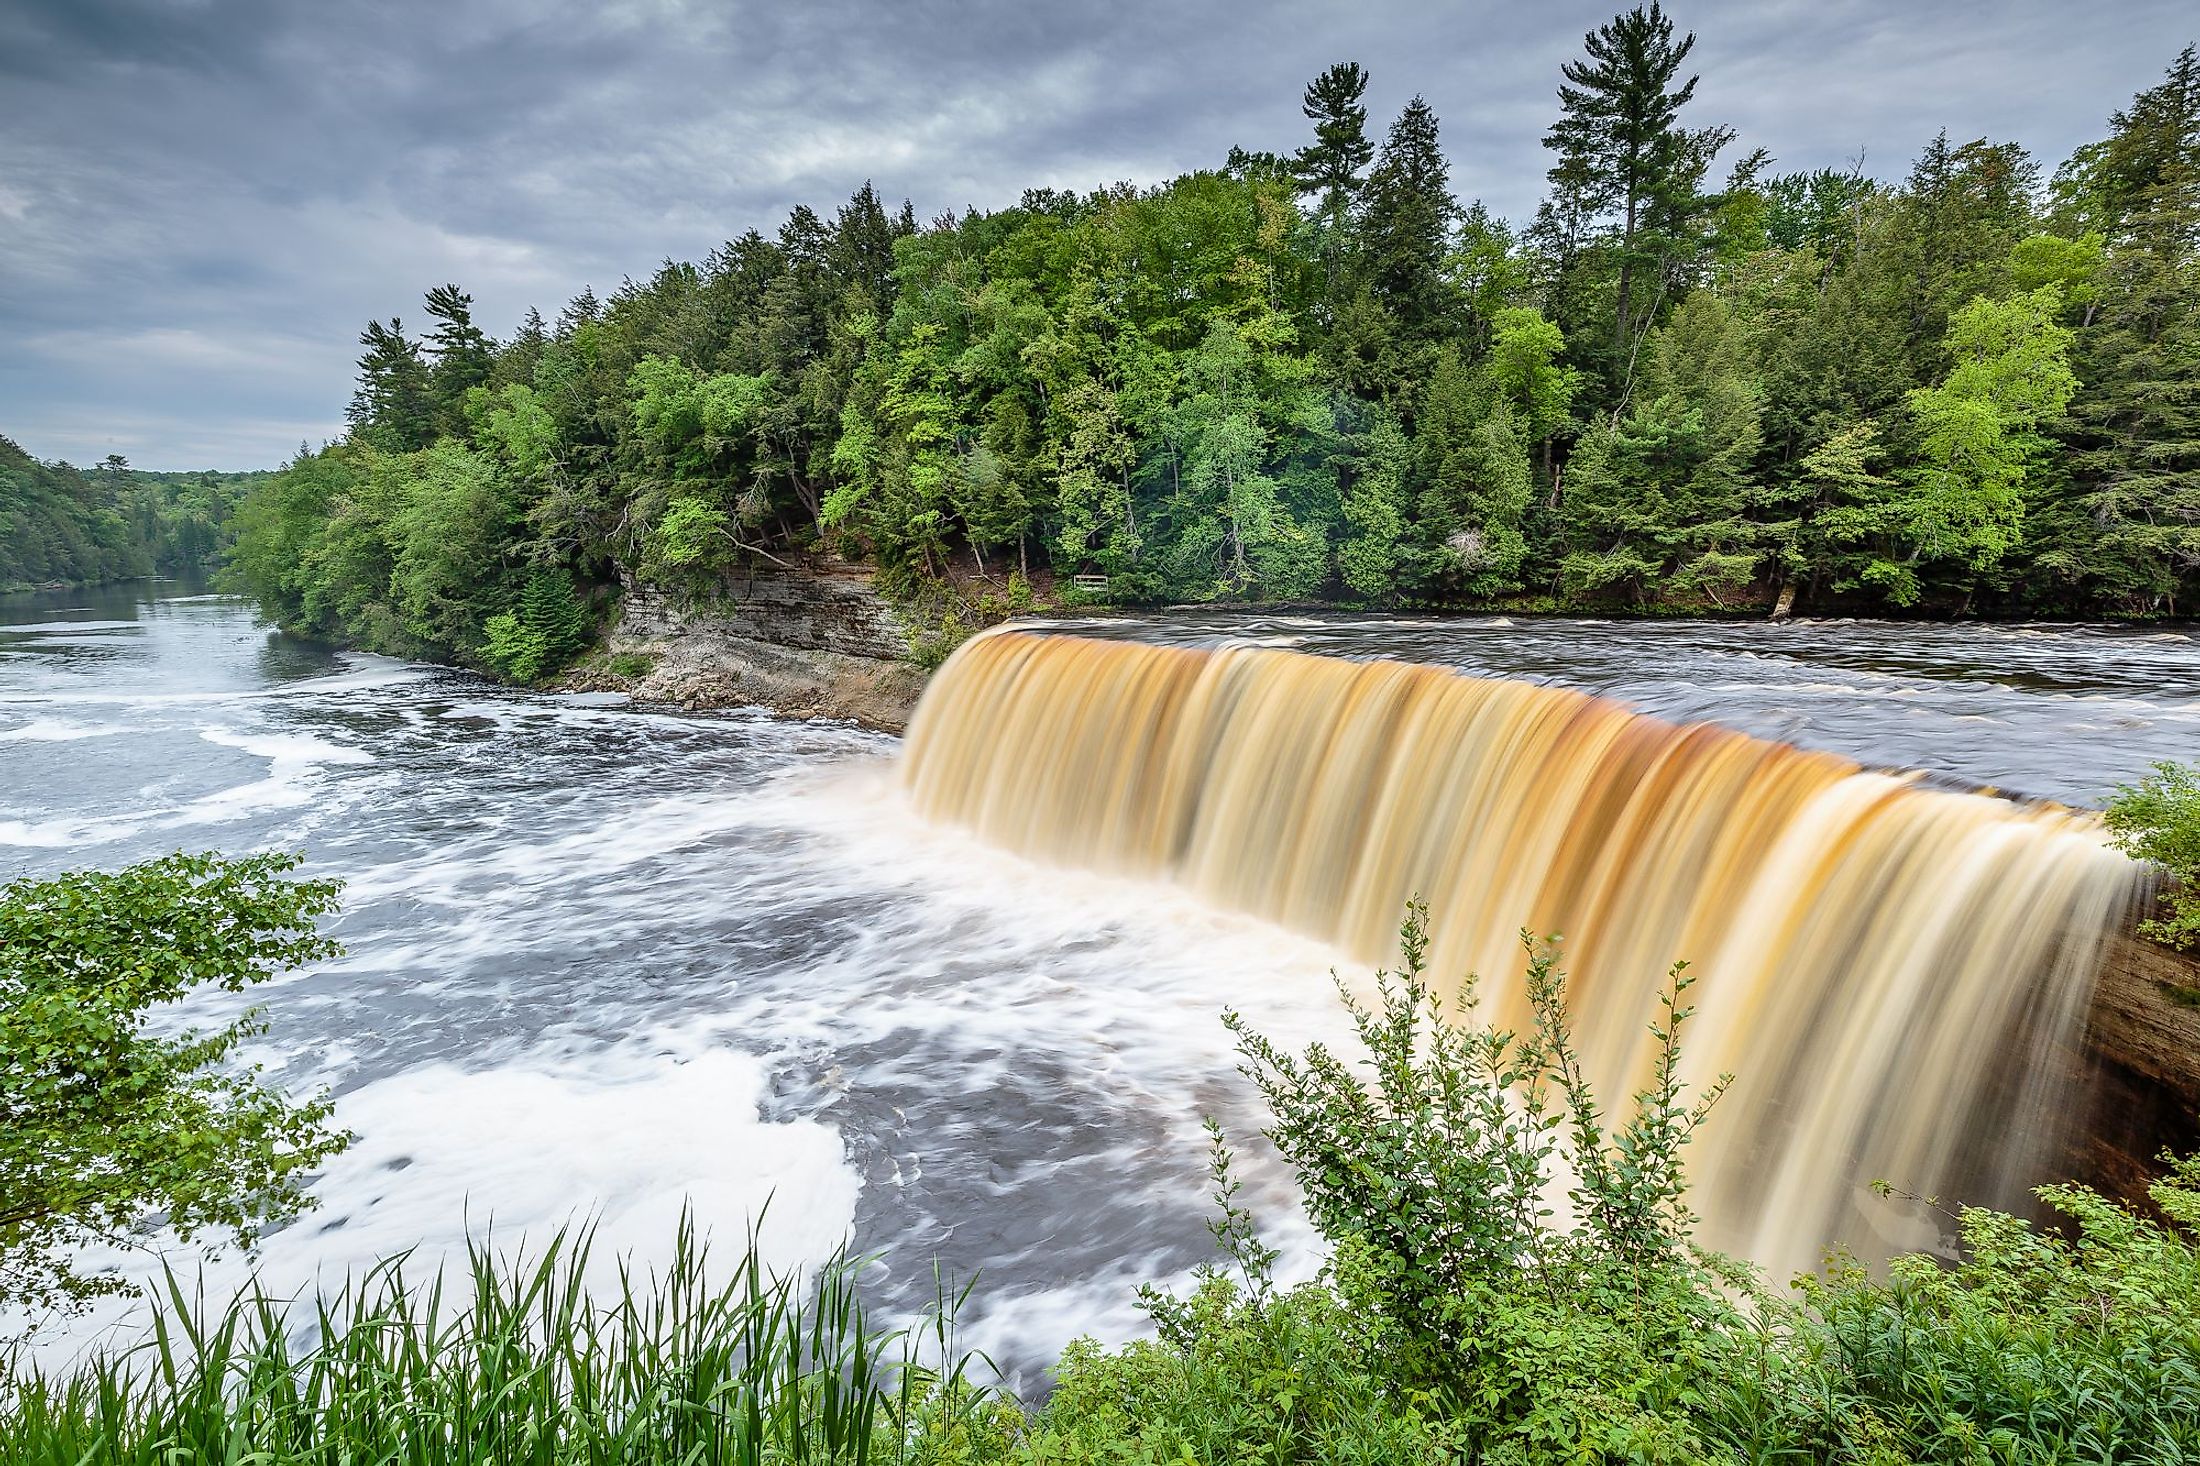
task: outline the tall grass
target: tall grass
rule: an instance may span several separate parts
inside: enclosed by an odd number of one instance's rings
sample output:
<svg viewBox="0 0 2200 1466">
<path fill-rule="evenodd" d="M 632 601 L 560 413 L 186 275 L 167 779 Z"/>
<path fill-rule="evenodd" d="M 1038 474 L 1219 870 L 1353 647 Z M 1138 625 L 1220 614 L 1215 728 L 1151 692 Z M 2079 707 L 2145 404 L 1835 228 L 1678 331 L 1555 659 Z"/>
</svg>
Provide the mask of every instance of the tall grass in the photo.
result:
<svg viewBox="0 0 2200 1466">
<path fill-rule="evenodd" d="M 943 1297 L 927 1328 L 885 1330 L 868 1319 L 855 1285 L 861 1263 L 838 1254 L 811 1277 L 772 1272 L 752 1236 L 733 1269 L 714 1281 L 705 1243 L 685 1219 L 670 1264 L 643 1275 L 621 1260 L 616 1291 L 585 1286 L 592 1242 L 589 1232 L 561 1233 L 536 1257 L 503 1255 L 470 1241 L 465 1268 L 408 1275 L 406 1258 L 392 1259 L 308 1301 L 277 1298 L 255 1288 L 214 1309 L 201 1308 L 171 1272 L 141 1345 L 91 1356 L 61 1374 L 26 1365 L 0 1375 L 0 1463 L 77 1466 L 197 1462 L 278 1463 L 681 1463 L 685 1466 L 906 1461 L 920 1422 L 988 1408 L 988 1391 L 968 1380 L 971 1355 L 952 1356 L 954 1298 Z"/>
</svg>

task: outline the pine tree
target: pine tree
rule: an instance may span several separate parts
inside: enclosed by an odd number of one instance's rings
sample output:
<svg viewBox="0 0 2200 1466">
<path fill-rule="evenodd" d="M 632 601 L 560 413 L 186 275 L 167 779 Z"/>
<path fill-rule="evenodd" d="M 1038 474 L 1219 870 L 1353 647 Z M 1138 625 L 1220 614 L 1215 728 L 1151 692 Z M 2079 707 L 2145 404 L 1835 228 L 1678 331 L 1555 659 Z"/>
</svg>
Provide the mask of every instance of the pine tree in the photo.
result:
<svg viewBox="0 0 2200 1466">
<path fill-rule="evenodd" d="M 2200 568 L 2200 60 L 2189 46 L 2175 60 L 2164 83 L 2141 94 L 2112 120 L 2113 133 L 2092 157 L 2090 193 L 2102 211 L 2096 218 L 2113 242 L 2101 284 L 2101 303 L 2082 358 L 2084 389 L 2071 405 L 2071 430 L 2078 449 L 2073 464 L 2086 512 L 2100 536 L 2085 566 L 2101 588 L 2138 609 L 2177 610 Z"/>
<path fill-rule="evenodd" d="M 1638 236 L 1653 203 L 1676 192 L 1676 180 L 1696 159 L 1689 135 L 1677 126 L 1678 114 L 1695 93 L 1698 77 L 1680 78 L 1680 69 L 1697 40 L 1692 32 L 1675 42 L 1672 23 L 1655 0 L 1649 7 L 1626 12 L 1584 37 L 1587 59 L 1565 62 L 1560 95 L 1562 114 L 1544 141 L 1561 159 L 1549 173 L 1550 181 L 1569 195 L 1565 213 L 1591 217 L 1616 208 L 1619 214 L 1619 277 L 1612 337 L 1615 355 L 1624 354 L 1639 315 L 1636 283 L 1644 262 Z"/>
<path fill-rule="evenodd" d="M 871 309 L 883 315 L 893 303 L 894 242 L 904 232 L 887 215 L 871 182 L 866 181 L 838 213 L 829 248 L 830 266 L 842 284 L 856 286 L 866 294 Z M 908 218 L 909 232 L 913 232 L 913 218 Z"/>
<path fill-rule="evenodd" d="M 471 312 L 473 298 L 453 283 L 430 288 L 425 299 L 427 314 L 438 323 L 429 336 L 426 351 L 434 359 L 429 381 L 436 432 L 455 435 L 464 431 L 464 405 L 467 392 L 487 379 L 492 363 L 492 342 L 473 322 Z"/>
<path fill-rule="evenodd" d="M 1290 168 L 1301 191 L 1316 195 L 1315 217 L 1320 228 L 1321 252 L 1333 312 L 1347 223 L 1363 183 L 1362 174 L 1374 154 L 1373 142 L 1366 135 L 1367 110 L 1362 99 L 1370 77 L 1358 63 L 1345 62 L 1334 64 L 1304 90 L 1302 111 L 1315 125 L 1315 141 L 1297 150 Z"/>
<path fill-rule="evenodd" d="M 1416 95 L 1393 124 L 1362 195 L 1359 225 L 1363 277 L 1370 294 L 1396 325 L 1400 339 L 1396 347 L 1410 351 L 1448 334 L 1455 311 L 1445 266 L 1452 226 L 1460 211 L 1448 188 L 1448 167 L 1441 150 L 1438 119 L 1426 102 Z"/>
<path fill-rule="evenodd" d="M 418 343 L 405 334 L 400 319 L 393 317 L 387 323 L 372 319 L 358 340 L 366 350 L 358 362 L 359 378 L 346 416 L 355 434 L 386 452 L 405 453 L 424 447 L 434 434 L 434 409 L 429 370 Z"/>
</svg>

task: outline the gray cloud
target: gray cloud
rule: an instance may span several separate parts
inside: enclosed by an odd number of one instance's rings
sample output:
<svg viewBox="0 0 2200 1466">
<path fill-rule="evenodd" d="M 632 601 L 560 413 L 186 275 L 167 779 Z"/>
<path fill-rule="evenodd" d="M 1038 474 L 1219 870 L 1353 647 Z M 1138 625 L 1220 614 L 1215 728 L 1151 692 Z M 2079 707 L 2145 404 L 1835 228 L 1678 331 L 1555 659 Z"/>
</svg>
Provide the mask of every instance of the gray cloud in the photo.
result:
<svg viewBox="0 0 2200 1466">
<path fill-rule="evenodd" d="M 1538 199 L 1557 70 L 1615 1 L 1534 5 L 1130 0 L 1080 7 L 1033 0 L 615 0 L 381 0 L 373 5 L 246 0 L 0 0 L 0 428 L 36 454 L 91 461 L 115 450 L 148 467 L 263 466 L 339 430 L 358 328 L 369 315 L 414 314 L 426 285 L 458 280 L 492 330 L 669 258 L 692 258 L 751 225 L 770 230 L 796 202 L 829 209 L 867 178 L 920 212 L 1008 203 L 1028 184 L 1086 188 L 1214 164 L 1232 143 L 1285 150 L 1302 140 L 1297 89 L 1333 59 L 1367 63 L 1381 118 L 1420 91 L 1442 116 L 1457 191 L 1520 218 Z M 1874 173 L 1897 175 L 1934 131 L 2021 140 L 2052 167 L 2200 31 L 2183 0 L 2131 0 L 2082 15 L 2049 0 L 1680 0 L 1678 16 L 1700 34 L 1698 119 L 1728 121 L 1791 168 L 1864 160 Z"/>
</svg>

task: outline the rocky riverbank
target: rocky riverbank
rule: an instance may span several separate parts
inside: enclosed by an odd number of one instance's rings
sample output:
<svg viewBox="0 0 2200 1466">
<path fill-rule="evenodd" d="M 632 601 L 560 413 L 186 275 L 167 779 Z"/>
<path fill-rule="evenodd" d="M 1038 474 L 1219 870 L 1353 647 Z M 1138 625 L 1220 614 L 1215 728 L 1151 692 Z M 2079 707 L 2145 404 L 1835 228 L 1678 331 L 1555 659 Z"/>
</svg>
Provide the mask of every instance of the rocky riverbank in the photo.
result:
<svg viewBox="0 0 2200 1466">
<path fill-rule="evenodd" d="M 903 729 L 923 690 L 927 674 L 911 661 L 908 628 L 865 571 L 789 571 L 762 567 L 729 582 L 723 595 L 710 601 L 679 601 L 654 588 L 631 587 L 601 652 L 575 672 L 567 684 L 582 689 L 627 691 L 640 699 L 692 709 L 758 705 L 786 715 L 844 718 L 889 732 Z"/>
</svg>

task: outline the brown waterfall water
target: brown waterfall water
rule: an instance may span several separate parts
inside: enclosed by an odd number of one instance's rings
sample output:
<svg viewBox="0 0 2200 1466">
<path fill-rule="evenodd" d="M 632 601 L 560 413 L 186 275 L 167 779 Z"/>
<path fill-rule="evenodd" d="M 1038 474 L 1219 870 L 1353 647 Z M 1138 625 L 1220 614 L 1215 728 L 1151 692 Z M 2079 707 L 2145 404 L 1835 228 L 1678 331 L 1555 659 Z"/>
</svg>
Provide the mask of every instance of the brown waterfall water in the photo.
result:
<svg viewBox="0 0 2200 1466">
<path fill-rule="evenodd" d="M 1261 649 L 1196 650 L 1009 632 L 972 640 L 936 676 L 907 735 L 903 774 L 919 811 L 1030 856 L 1079 867 L 1173 881 L 1211 901 L 1333 943 L 1371 964 L 1389 959 L 1407 899 L 1429 902 L 1435 975 L 1479 974 L 1484 1013 L 1514 1023 L 1522 1014 L 1520 933 L 1561 934 L 1570 1001 L 1589 1071 L 1610 1106 L 1642 1077 L 1656 995 L 1678 959 L 1699 975 L 1686 1058 L 1692 1077 L 1738 1076 L 1689 1158 L 1706 1241 L 1785 1273 L 1813 1266 L 1835 1240 L 1869 1256 L 1937 1241 L 1930 1212 L 1878 1202 L 1874 1178 L 1920 1195 L 2008 1204 L 2023 1193 L 2069 1102 L 2067 1053 L 2083 1016 L 2105 936 L 2127 918 L 2141 872 L 2106 846 L 2091 815 L 1956 791 L 1706 725 L 1673 725 L 1578 692 L 1387 661 L 1351 661 Z"/>
</svg>

